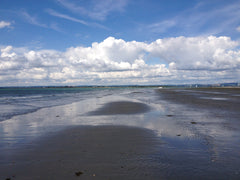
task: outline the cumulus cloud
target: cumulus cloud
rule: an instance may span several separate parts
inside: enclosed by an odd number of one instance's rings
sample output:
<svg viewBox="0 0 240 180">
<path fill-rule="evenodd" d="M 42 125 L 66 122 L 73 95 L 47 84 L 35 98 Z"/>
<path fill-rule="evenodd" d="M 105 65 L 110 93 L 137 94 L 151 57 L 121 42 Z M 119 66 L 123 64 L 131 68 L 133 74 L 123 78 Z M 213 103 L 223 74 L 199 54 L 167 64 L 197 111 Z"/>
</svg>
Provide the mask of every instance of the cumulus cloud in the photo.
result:
<svg viewBox="0 0 240 180">
<path fill-rule="evenodd" d="M 89 47 L 71 47 L 63 52 L 52 50 L 43 50 L 35 51 L 31 50 L 14 48 L 10 46 L 1 48 L 0 61 L 0 72 L 1 76 L 0 81 L 0 85 L 6 85 L 9 79 L 13 81 L 19 82 L 23 85 L 27 83 L 31 85 L 42 84 L 40 85 L 67 84 L 81 85 L 94 84 L 153 84 L 186 83 L 202 83 L 225 81 L 238 81 L 240 73 L 240 53 L 238 42 L 232 40 L 228 37 L 220 37 L 210 36 L 208 37 L 196 37 L 192 38 L 182 37 L 159 39 L 151 43 L 131 41 L 127 42 L 121 39 L 117 39 L 110 37 L 100 42 L 95 42 Z M 156 60 L 154 64 L 150 63 L 152 58 Z"/>
<path fill-rule="evenodd" d="M 148 47 L 148 51 L 152 53 L 153 56 L 159 57 L 164 60 L 168 63 L 174 63 L 177 69 L 186 70 L 199 70 L 203 69 L 210 70 L 219 70 L 223 69 L 237 66 L 239 62 L 235 58 L 233 59 L 229 57 L 225 59 L 222 58 L 222 54 L 226 55 L 236 48 L 239 42 L 232 41 L 229 37 L 218 37 L 210 36 L 208 37 L 196 37 L 190 38 L 182 37 L 163 39 L 159 39 L 152 43 Z M 233 51 L 232 53 L 237 53 L 237 51 Z M 225 61 L 225 63 L 222 62 Z"/>
<path fill-rule="evenodd" d="M 11 23 L 9 22 L 4 21 L 0 21 L 0 29 L 8 27 L 12 26 L 11 25 Z"/>
<path fill-rule="evenodd" d="M 7 57 L 11 58 L 17 55 L 16 54 L 16 53 L 10 51 L 14 48 L 12 46 L 8 46 L 2 49 L 1 50 L 1 56 L 2 58 Z"/>
</svg>

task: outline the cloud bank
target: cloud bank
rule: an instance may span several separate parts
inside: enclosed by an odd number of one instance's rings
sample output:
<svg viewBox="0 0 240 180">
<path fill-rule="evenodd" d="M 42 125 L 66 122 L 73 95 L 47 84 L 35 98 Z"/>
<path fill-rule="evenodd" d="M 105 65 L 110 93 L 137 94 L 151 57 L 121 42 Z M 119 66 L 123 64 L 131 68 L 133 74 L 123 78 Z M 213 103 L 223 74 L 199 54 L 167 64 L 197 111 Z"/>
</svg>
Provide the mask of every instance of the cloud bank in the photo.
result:
<svg viewBox="0 0 240 180">
<path fill-rule="evenodd" d="M 17 85 L 19 86 L 24 85 L 112 85 L 135 84 L 163 84 L 186 83 L 204 83 L 227 82 L 239 81 L 240 75 L 240 56 L 239 43 L 230 39 L 229 37 L 220 37 L 210 36 L 208 37 L 195 37 L 191 38 L 183 37 L 160 39 L 150 43 L 132 41 L 128 42 L 121 39 L 117 39 L 110 37 L 101 42 L 95 42 L 89 47 L 71 47 L 63 52 L 52 50 L 29 50 L 25 48 L 16 48 L 9 46 L 1 48 L 0 61 L 0 86 Z"/>
</svg>

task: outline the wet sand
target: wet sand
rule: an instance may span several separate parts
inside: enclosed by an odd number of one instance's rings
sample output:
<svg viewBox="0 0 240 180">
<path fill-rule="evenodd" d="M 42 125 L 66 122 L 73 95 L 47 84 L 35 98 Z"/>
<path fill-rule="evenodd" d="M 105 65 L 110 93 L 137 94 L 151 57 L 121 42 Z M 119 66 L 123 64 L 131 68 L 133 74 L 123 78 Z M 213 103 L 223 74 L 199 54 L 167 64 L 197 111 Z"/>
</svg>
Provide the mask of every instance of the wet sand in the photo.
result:
<svg viewBox="0 0 240 180">
<path fill-rule="evenodd" d="M 240 175 L 239 132 L 239 119 L 240 113 L 238 109 L 240 100 L 239 91 L 229 92 L 229 90 L 212 91 L 201 89 L 160 89 L 153 91 L 158 93 L 151 96 L 145 92 L 146 100 L 139 101 L 131 96 L 118 101 L 119 97 L 110 96 L 105 100 L 90 101 L 94 108 L 87 103 L 78 103 L 56 108 L 50 108 L 31 114 L 22 117 L 21 121 L 27 117 L 31 119 L 38 114 L 40 119 L 47 118 L 46 124 L 56 128 L 53 124 L 62 119 L 70 120 L 73 116 L 75 124 L 64 125 L 64 130 L 49 132 L 19 149 L 14 149 L 12 154 L 4 159 L 0 156 L 0 179 L 61 179 L 160 179 L 239 179 Z M 154 98 L 154 102 L 163 105 L 163 111 L 153 108 L 158 106 L 151 106 L 144 103 L 150 97 Z M 87 125 L 76 124 L 86 119 Z M 102 119 L 105 125 L 98 124 Z M 82 114 L 78 112 L 85 107 Z M 88 125 L 93 122 L 92 126 Z"/>
<path fill-rule="evenodd" d="M 71 179 L 98 179 L 140 179 L 153 178 L 155 175 L 150 168 L 148 160 L 156 149 L 156 145 L 160 143 L 153 132 L 149 130 L 139 128 L 120 126 L 82 126 L 78 127 L 69 128 L 50 137 L 46 137 L 41 140 L 30 149 L 15 155 L 6 167 L 1 167 L 1 179 L 5 178 L 20 179 L 56 179 L 60 180 Z"/>
<path fill-rule="evenodd" d="M 225 112 L 229 114 L 230 113 L 238 113 L 240 105 L 240 88 L 198 88 L 176 89 L 171 89 L 165 88 L 167 89 L 161 89 L 157 90 L 162 99 L 164 99 L 168 101 L 171 101 L 175 103 L 187 105 L 193 107 L 207 109 L 216 109 L 214 110 Z"/>
<path fill-rule="evenodd" d="M 111 102 L 106 104 L 101 108 L 95 111 L 88 113 L 90 115 L 110 115 L 127 114 L 135 114 L 148 112 L 150 109 L 150 107 L 149 107 L 145 104 L 137 102 L 125 101 L 118 101 L 116 102 Z"/>
<path fill-rule="evenodd" d="M 162 143 L 153 131 L 142 128 L 123 126 L 107 125 L 105 126 L 79 126 L 69 127 L 59 132 L 52 134 L 50 133 L 33 142 L 28 147 L 24 148 L 19 152 L 11 156 L 0 169 L 0 179 L 59 179 L 57 180 L 66 179 L 121 179 L 156 179 L 161 176 L 152 170 L 150 161 L 152 154 L 156 153 L 157 147 Z M 92 115 L 113 114 L 130 114 L 146 112 L 149 108 L 146 104 L 125 101 L 108 103 L 102 108 L 91 113 Z"/>
</svg>

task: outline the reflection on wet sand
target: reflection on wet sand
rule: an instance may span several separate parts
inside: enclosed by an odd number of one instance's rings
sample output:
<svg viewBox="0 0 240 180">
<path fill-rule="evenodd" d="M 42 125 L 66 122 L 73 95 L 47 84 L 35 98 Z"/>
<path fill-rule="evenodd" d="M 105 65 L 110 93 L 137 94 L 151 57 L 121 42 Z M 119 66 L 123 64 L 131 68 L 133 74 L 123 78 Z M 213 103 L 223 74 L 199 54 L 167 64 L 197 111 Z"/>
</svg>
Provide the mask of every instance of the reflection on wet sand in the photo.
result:
<svg viewBox="0 0 240 180">
<path fill-rule="evenodd" d="M 240 100 L 236 98 L 232 99 L 231 91 L 224 90 L 224 94 L 217 91 L 198 90 L 160 89 L 156 90 L 150 89 L 126 90 L 122 93 L 113 93 L 104 96 L 96 95 L 89 99 L 67 105 L 42 109 L 33 113 L 17 116 L 1 123 L 1 130 L 2 137 L 1 145 L 0 166 L 8 170 L 15 156 L 18 162 L 14 167 L 16 171 L 24 176 L 24 172 L 17 168 L 23 164 L 30 163 L 32 158 L 23 161 L 26 154 L 19 154 L 19 152 L 27 152 L 29 148 L 33 154 L 45 148 L 48 141 L 57 146 L 46 150 L 46 154 L 41 157 L 39 166 L 43 167 L 50 152 L 58 152 L 50 164 L 60 160 L 62 155 L 68 171 L 63 171 L 63 177 L 75 178 L 74 172 L 83 171 L 82 178 L 100 171 L 110 174 L 102 174 L 101 178 L 108 178 L 146 179 L 147 175 L 151 179 L 220 179 L 236 179 L 240 177 L 240 146 L 239 115 L 238 107 Z M 115 167 L 109 171 L 110 166 L 100 158 L 101 153 L 93 155 L 95 145 L 101 143 L 98 150 L 105 154 L 110 154 L 123 164 Z M 119 146 L 123 146 L 128 153 L 127 159 L 121 155 L 111 154 Z M 135 143 L 139 143 L 136 147 L 141 146 L 140 151 L 128 152 Z M 52 177 L 57 177 L 57 166 L 45 166 L 56 172 Z M 64 156 L 70 153 L 76 153 L 74 157 Z M 213 99 L 216 98 L 228 98 L 228 101 Z M 136 158 L 144 161 L 140 165 Z M 121 171 L 124 167 L 128 167 L 128 171 Z M 99 163 L 100 169 L 93 164 Z M 104 142 L 99 142 L 100 135 Z M 78 139 L 82 142 L 76 142 L 74 138 Z M 81 145 L 81 153 L 77 150 Z M 76 148 L 75 143 L 81 143 Z M 79 154 L 79 160 L 74 160 Z M 127 176 L 122 176 L 118 174 L 123 173 Z M 107 145 L 107 143 L 111 143 L 113 147 Z M 118 133 L 115 137 L 112 133 Z M 85 168 L 83 163 L 88 164 Z M 234 91 L 235 96 L 238 91 Z M 210 98 L 200 98 L 206 96 Z M 92 139 L 88 139 L 90 134 Z M 64 146 L 59 147 L 59 143 Z M 68 146 L 73 148 L 63 148 Z M 71 168 L 70 164 L 75 164 Z M 68 176 L 73 173 L 73 177 Z M 3 178 L 7 176 L 6 172 Z M 87 161 L 91 159 L 95 161 Z"/>
</svg>

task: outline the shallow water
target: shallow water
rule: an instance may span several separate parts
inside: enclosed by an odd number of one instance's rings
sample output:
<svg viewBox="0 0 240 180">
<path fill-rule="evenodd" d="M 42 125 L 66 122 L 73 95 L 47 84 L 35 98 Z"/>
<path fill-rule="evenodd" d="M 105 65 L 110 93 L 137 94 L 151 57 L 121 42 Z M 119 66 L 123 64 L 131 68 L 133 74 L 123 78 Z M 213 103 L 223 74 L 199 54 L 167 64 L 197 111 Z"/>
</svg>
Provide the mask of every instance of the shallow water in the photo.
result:
<svg viewBox="0 0 240 180">
<path fill-rule="evenodd" d="M 224 94 L 218 91 L 208 91 L 178 90 L 170 92 L 179 93 L 183 92 L 186 99 L 186 104 L 176 98 L 168 99 L 168 96 L 160 91 L 152 88 L 117 88 L 115 89 L 105 89 L 63 92 L 55 90 L 38 94 L 36 90 L 32 93 L 23 93 L 16 95 L 12 92 L 1 96 L 4 101 L 0 102 L 4 109 L 1 113 L 2 122 L 0 122 L 0 165 L 7 163 L 13 154 L 33 146 L 37 139 L 45 137 L 49 134 L 53 134 L 68 127 L 79 125 L 89 125 L 93 126 L 104 125 L 120 125 L 138 127 L 149 129 L 154 131 L 158 137 L 163 143 L 156 147 L 156 151 L 149 158 L 149 165 L 155 170 L 156 174 L 160 174 L 167 179 L 238 179 L 240 176 L 240 125 L 239 118 L 240 112 L 234 109 L 224 110 L 216 106 L 216 100 L 221 106 L 222 99 L 215 99 L 216 95 L 222 95 L 218 98 L 228 98 L 228 103 L 240 103 L 236 92 L 224 90 Z M 149 110 L 143 113 L 129 114 L 125 114 L 89 115 L 89 113 L 103 108 L 107 103 L 120 102 L 126 102 L 143 103 L 149 107 Z M 193 97 L 200 100 L 203 103 L 208 102 L 211 106 L 202 106 L 188 103 Z M 177 96 L 172 93 L 172 97 Z M 238 98 L 230 99 L 234 96 Z"/>
</svg>

